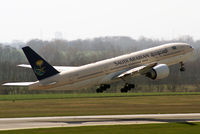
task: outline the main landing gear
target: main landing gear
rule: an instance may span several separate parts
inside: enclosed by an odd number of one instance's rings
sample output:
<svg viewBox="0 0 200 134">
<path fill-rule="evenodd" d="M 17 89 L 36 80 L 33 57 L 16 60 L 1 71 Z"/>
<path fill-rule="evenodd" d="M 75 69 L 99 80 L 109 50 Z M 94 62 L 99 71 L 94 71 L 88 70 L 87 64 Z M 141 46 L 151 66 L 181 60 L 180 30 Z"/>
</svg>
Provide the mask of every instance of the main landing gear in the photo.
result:
<svg viewBox="0 0 200 134">
<path fill-rule="evenodd" d="M 180 71 L 183 72 L 185 71 L 184 63 L 182 62 L 180 62 L 181 68 L 180 66 Z"/>
<path fill-rule="evenodd" d="M 106 91 L 109 87 L 110 89 L 110 85 L 108 84 L 103 84 L 101 85 L 100 86 L 100 87 L 96 89 L 96 92 L 99 93 L 103 93 L 103 91 Z"/>
<path fill-rule="evenodd" d="M 135 87 L 135 85 L 134 84 L 130 84 L 126 83 L 125 85 L 121 90 L 122 93 L 126 93 L 132 89 L 136 88 Z"/>
</svg>

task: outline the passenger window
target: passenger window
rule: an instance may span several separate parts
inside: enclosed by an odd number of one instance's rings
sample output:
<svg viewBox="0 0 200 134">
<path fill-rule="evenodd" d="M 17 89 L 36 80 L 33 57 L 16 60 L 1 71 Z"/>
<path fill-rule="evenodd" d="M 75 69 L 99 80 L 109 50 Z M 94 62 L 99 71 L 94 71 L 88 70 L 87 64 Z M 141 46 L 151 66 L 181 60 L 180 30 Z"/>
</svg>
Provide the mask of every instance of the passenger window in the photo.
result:
<svg viewBox="0 0 200 134">
<path fill-rule="evenodd" d="M 173 46 L 172 49 L 176 49 L 176 46 Z"/>
</svg>

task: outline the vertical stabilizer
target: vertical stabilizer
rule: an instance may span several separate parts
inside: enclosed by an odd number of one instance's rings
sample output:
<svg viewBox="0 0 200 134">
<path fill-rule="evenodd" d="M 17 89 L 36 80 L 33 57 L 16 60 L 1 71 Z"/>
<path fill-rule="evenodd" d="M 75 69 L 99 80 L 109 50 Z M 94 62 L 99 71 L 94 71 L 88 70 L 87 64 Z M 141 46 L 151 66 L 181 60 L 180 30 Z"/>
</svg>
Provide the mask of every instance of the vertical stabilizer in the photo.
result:
<svg viewBox="0 0 200 134">
<path fill-rule="evenodd" d="M 40 56 L 28 46 L 22 48 L 34 72 L 38 80 L 41 80 L 57 74 L 59 73 L 56 69 L 47 62 Z"/>
</svg>

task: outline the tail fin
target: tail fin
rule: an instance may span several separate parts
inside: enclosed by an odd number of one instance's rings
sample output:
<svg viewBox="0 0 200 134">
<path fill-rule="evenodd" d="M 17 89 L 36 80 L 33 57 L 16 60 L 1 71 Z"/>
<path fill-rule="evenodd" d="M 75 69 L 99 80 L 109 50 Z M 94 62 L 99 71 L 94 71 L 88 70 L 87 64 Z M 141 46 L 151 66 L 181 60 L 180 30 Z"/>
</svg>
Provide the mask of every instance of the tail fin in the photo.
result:
<svg viewBox="0 0 200 134">
<path fill-rule="evenodd" d="M 22 48 L 32 68 L 38 80 L 41 80 L 54 75 L 59 73 L 58 71 L 47 62 L 35 52 L 28 46 Z"/>
</svg>

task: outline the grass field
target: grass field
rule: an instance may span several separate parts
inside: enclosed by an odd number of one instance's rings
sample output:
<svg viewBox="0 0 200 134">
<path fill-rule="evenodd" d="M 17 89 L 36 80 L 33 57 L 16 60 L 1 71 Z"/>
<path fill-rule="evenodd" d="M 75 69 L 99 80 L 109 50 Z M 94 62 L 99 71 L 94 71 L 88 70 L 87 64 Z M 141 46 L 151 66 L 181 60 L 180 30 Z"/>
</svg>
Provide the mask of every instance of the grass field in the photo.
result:
<svg viewBox="0 0 200 134">
<path fill-rule="evenodd" d="M 162 113 L 200 113 L 200 94 L 198 93 L 153 93 L 139 94 L 141 93 L 135 94 L 136 93 L 121 94 L 62 94 L 57 95 L 53 94 L 47 95 L 44 94 L 40 95 L 16 95 L 0 96 L 1 99 L 0 104 L 0 118 L 13 117 L 25 117 L 48 116 L 70 116 L 75 115 L 73 116 L 82 115 L 105 115 L 128 114 L 139 114 Z"/>
<path fill-rule="evenodd" d="M 99 93 L 101 94 L 97 93 L 79 94 L 22 94 L 4 95 L 0 95 L 0 101 L 9 100 L 27 100 L 44 99 L 59 99 L 76 98 L 93 98 L 110 97 L 128 97 L 145 96 L 165 96 L 182 95 L 200 95 L 200 92 L 155 92 L 151 93 Z"/>
<path fill-rule="evenodd" d="M 4 131 L 0 131 L 0 134 L 199 134 L 200 130 L 200 123 L 169 123 L 165 124 L 157 124 L 137 125 L 124 125 L 104 126 L 100 126 L 84 127 L 80 127 L 62 128 L 54 128 L 38 129 L 18 130 Z"/>
</svg>

